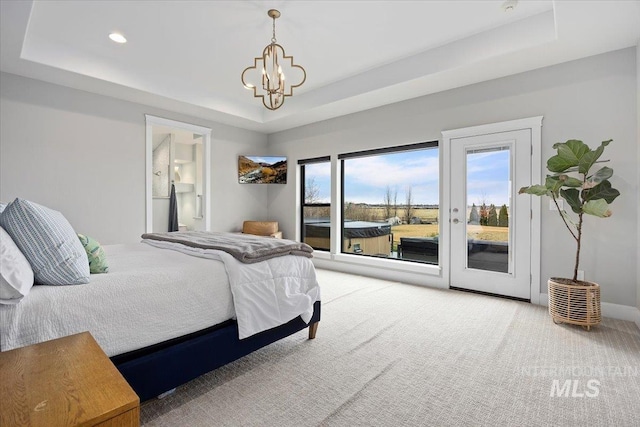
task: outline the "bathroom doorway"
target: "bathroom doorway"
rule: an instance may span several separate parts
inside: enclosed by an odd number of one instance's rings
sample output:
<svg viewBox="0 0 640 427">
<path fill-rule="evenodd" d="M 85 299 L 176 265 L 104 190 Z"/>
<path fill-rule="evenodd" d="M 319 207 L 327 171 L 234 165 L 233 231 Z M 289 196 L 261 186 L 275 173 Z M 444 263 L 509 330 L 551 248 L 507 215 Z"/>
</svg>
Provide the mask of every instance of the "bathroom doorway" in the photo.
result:
<svg viewBox="0 0 640 427">
<path fill-rule="evenodd" d="M 146 115 L 146 205 L 147 209 L 146 232 L 161 232 L 172 231 L 170 216 L 177 209 L 177 231 L 210 230 L 209 190 L 210 186 L 210 151 L 211 129 L 157 117 Z"/>
</svg>

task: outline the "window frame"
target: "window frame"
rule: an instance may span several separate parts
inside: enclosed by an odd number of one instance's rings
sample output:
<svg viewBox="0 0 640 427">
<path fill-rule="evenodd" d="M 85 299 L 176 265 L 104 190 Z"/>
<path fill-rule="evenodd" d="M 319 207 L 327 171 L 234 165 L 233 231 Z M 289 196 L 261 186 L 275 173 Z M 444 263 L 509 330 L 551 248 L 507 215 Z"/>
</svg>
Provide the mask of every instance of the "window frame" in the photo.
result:
<svg viewBox="0 0 640 427">
<path fill-rule="evenodd" d="M 307 165 L 321 163 L 328 163 L 331 169 L 331 156 L 322 156 L 318 157 L 298 160 L 298 164 L 300 168 L 300 179 L 301 183 L 300 188 L 300 197 L 301 205 L 299 214 L 300 216 L 300 241 L 305 242 L 305 207 L 317 207 L 319 208 L 324 207 L 331 209 L 331 203 L 306 203 L 306 199 L 305 195 L 306 191 L 306 177 L 305 166 Z M 331 253 L 331 243 L 329 249 L 317 248 L 312 248 L 316 251 L 320 251 L 326 253 Z M 330 226 L 330 243 L 333 237 L 333 231 Z"/>
<path fill-rule="evenodd" d="M 342 256 L 355 256 L 361 258 L 379 260 L 385 259 L 374 256 L 362 254 L 356 254 L 344 251 L 343 244 L 345 237 L 344 219 L 345 205 L 345 160 L 389 154 L 437 148 L 440 149 L 439 140 L 432 140 L 423 142 L 373 149 L 338 154 L 337 158 L 340 164 L 340 185 L 339 204 L 340 220 L 339 251 L 336 253 Z M 408 264 L 414 264 L 427 265 L 440 268 L 442 263 L 441 258 L 442 252 L 441 245 L 439 245 L 438 254 L 438 263 L 436 264 L 407 259 L 391 258 L 385 258 L 393 262 L 400 262 Z M 439 170 L 438 177 L 439 183 L 442 179 L 442 172 Z M 438 221 L 438 228 L 441 232 L 441 221 Z M 441 154 L 439 151 L 438 156 L 440 166 Z M 440 201 L 441 195 L 437 194 Z M 442 191 L 440 184 L 439 191 Z"/>
</svg>

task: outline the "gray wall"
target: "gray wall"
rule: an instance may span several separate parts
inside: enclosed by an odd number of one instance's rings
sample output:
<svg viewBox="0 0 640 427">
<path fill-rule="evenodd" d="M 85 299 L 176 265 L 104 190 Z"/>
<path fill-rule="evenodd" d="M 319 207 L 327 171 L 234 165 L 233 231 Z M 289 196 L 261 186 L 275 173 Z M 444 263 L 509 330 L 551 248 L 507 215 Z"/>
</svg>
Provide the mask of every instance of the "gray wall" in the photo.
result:
<svg viewBox="0 0 640 427">
<path fill-rule="evenodd" d="M 237 181 L 237 155 L 242 154 L 266 154 L 267 137 L 262 134 L 69 88 L 9 74 L 1 73 L 0 81 L 0 200 L 7 202 L 17 197 L 25 198 L 61 211 L 78 232 L 90 235 L 104 244 L 136 242 L 145 229 L 145 113 L 212 128 L 212 229 L 220 231 L 240 230 L 243 219 L 266 219 L 267 190 L 261 186 L 240 185 Z"/>
<path fill-rule="evenodd" d="M 543 159 L 551 155 L 553 142 L 579 137 L 591 145 L 608 138 L 615 139 L 606 152 L 615 170 L 614 184 L 623 194 L 613 205 L 614 217 L 604 220 L 588 219 L 582 263 L 587 278 L 603 285 L 603 301 L 640 307 L 640 268 L 629 268 L 629 259 L 640 259 L 639 145 L 638 112 L 640 76 L 635 47 L 419 98 L 271 135 L 267 138 L 262 134 L 98 95 L 4 73 L 0 77 L 0 200 L 9 201 L 18 196 L 32 200 L 62 211 L 78 232 L 89 234 L 106 244 L 137 241 L 145 226 L 145 140 L 144 113 L 213 128 L 212 154 L 213 230 L 229 231 L 240 229 L 243 219 L 278 219 L 286 236 L 295 237 L 296 198 L 294 166 L 297 159 L 437 139 L 441 130 L 543 115 Z M 288 185 L 256 186 L 237 184 L 236 172 L 237 154 L 264 154 L 288 155 L 291 168 Z M 573 244 L 554 212 L 542 211 L 542 278 L 570 273 Z"/>
<path fill-rule="evenodd" d="M 402 144 L 440 139 L 440 131 L 540 115 L 544 116 L 542 136 L 544 163 L 540 166 L 544 177 L 546 159 L 554 154 L 553 143 L 573 138 L 583 140 L 593 147 L 603 140 L 613 138 L 614 142 L 607 148 L 606 156 L 616 172 L 611 183 L 623 193 L 613 204 L 614 216 L 603 220 L 589 217 L 584 228 L 584 247 L 580 263 L 586 279 L 599 282 L 603 288 L 603 301 L 627 305 L 635 304 L 639 270 L 629 267 L 629 260 L 638 259 L 638 155 L 636 102 L 636 49 L 631 48 L 605 54 L 414 99 L 270 135 L 269 151 L 288 155 L 291 166 L 299 159 Z M 556 213 L 548 211 L 548 201 L 543 201 L 541 248 L 541 291 L 546 293 L 546 279 L 551 276 L 569 276 L 572 271 L 575 249 L 573 241 Z M 287 236 L 295 236 L 296 188 L 292 179 L 285 187 L 269 190 L 269 215 L 280 221 L 282 229 Z M 367 268 L 357 271 L 373 273 L 374 269 Z M 385 275 L 382 269 L 373 274 Z"/>
<path fill-rule="evenodd" d="M 636 93 L 637 105 L 636 109 L 637 131 L 637 163 L 640 168 L 640 41 L 639 39 L 636 49 L 636 72 L 637 78 Z M 636 264 L 637 268 L 637 299 L 636 306 L 640 311 L 640 196 L 637 204 L 638 222 L 637 246 L 638 244 L 637 260 Z M 640 175 L 639 173 L 637 191 L 640 192 Z M 640 315 L 637 315 L 636 322 L 640 328 Z"/>
</svg>

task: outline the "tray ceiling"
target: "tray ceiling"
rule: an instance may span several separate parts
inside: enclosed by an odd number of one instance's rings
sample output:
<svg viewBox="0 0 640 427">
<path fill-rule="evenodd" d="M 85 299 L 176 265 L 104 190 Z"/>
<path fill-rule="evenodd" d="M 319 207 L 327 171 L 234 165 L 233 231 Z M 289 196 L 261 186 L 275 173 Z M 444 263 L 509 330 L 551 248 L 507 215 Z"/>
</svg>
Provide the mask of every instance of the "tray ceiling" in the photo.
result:
<svg viewBox="0 0 640 427">
<path fill-rule="evenodd" d="M 266 3 L 259 1 L 67 1 L 1 2 L 1 70 L 268 133 L 486 80 L 634 45 L 640 36 L 640 12 L 639 1 L 520 1 L 514 11 L 504 12 L 501 1 L 278 1 Z M 240 74 L 271 40 L 271 21 L 265 12 L 272 7 L 283 12 L 276 24 L 278 42 L 307 70 L 307 80 L 277 111 L 269 111 L 241 85 Z M 107 35 L 117 30 L 128 38 L 127 44 L 114 44 Z"/>
</svg>

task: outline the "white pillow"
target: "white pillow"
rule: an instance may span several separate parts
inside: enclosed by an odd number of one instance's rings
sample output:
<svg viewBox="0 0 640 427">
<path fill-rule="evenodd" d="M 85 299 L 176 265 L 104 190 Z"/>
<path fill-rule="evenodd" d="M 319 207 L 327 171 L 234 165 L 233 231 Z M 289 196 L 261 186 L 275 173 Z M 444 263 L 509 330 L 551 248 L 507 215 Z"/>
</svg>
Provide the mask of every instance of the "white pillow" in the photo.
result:
<svg viewBox="0 0 640 427">
<path fill-rule="evenodd" d="M 0 304 L 17 304 L 24 297 L 28 294 L 34 283 L 34 275 L 30 265 L 25 257 L 5 230 L 0 226 Z"/>
<path fill-rule="evenodd" d="M 72 227 L 63 215 L 59 212 L 26 200 L 17 198 L 6 207 L 0 218 L 0 224 L 12 238 L 16 245 L 27 259 L 33 270 L 36 284 L 49 285 L 69 285 L 89 283 L 90 279 L 89 263 L 86 252 Z"/>
</svg>

